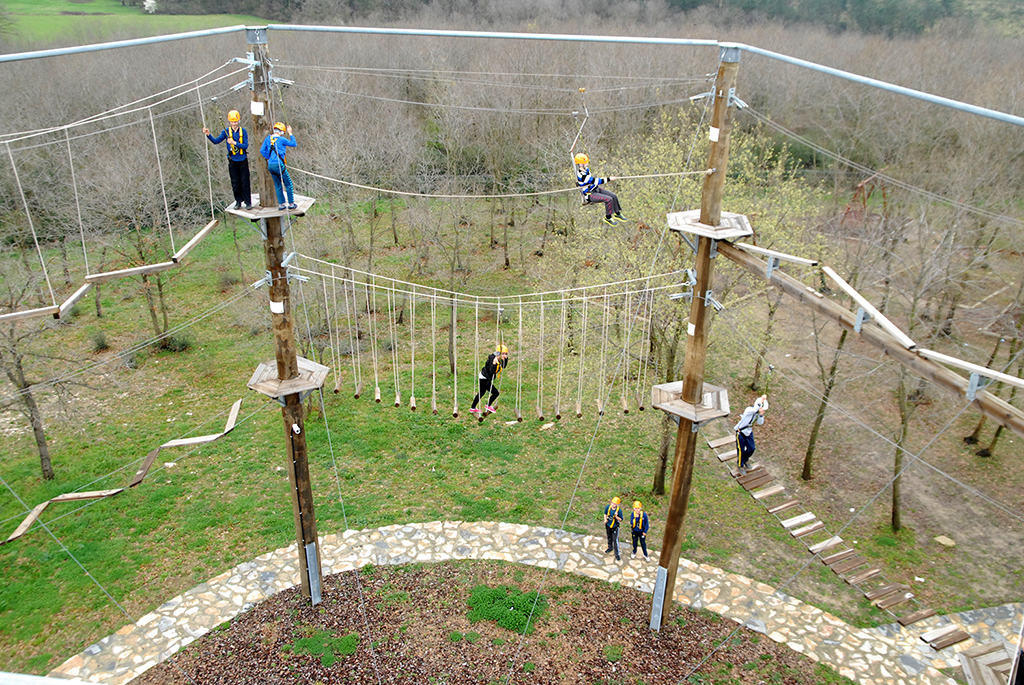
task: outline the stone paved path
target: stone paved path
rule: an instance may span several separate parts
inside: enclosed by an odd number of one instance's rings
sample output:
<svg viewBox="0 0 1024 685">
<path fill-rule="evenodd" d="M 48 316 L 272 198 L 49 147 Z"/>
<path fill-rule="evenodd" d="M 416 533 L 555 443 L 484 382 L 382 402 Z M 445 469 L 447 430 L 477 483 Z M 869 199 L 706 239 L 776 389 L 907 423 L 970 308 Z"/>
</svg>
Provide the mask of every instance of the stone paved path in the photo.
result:
<svg viewBox="0 0 1024 685">
<path fill-rule="evenodd" d="M 1014 639 L 1024 618 L 1024 603 L 935 617 L 915 624 L 913 633 L 896 624 L 861 630 L 767 585 L 708 566 L 681 559 L 675 599 L 687 605 L 719 613 L 801 653 L 835 667 L 840 673 L 865 685 L 895 684 L 949 685 L 954 682 L 936 669 L 959 664 L 955 653 L 979 642 Z M 657 566 L 654 555 L 651 562 L 624 559 L 617 563 L 603 553 L 604 539 L 547 528 L 495 522 L 434 522 L 346 532 L 321 538 L 324 575 L 351 570 L 369 563 L 384 565 L 464 559 L 496 559 L 565 571 L 652 592 Z M 126 683 L 205 633 L 274 594 L 298 583 L 296 549 L 294 545 L 258 557 L 191 589 L 93 645 L 48 674 L 52 677 L 115 684 Z M 916 636 L 923 631 L 953 622 L 971 634 L 972 639 L 937 653 Z"/>
</svg>

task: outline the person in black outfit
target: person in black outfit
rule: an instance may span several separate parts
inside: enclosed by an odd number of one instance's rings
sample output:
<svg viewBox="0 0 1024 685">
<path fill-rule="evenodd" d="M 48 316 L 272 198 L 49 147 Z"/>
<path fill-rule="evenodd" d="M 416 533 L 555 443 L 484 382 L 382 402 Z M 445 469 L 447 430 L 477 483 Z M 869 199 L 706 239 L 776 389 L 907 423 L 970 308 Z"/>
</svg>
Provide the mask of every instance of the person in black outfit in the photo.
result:
<svg viewBox="0 0 1024 685">
<path fill-rule="evenodd" d="M 500 393 L 497 386 L 502 371 L 508 364 L 508 347 L 498 344 L 494 353 L 490 354 L 479 374 L 479 392 L 474 396 L 470 410 L 471 413 L 480 414 L 481 410 L 477 408 L 479 401 L 490 392 L 489 400 L 485 405 L 484 409 L 490 413 L 496 412 L 495 404 Z"/>
<path fill-rule="evenodd" d="M 203 131 L 211 143 L 218 144 L 226 140 L 229 174 L 235 202 L 230 208 L 239 209 L 243 207 L 248 210 L 252 207 L 251 200 L 250 177 L 247 155 L 249 140 L 247 130 L 240 126 L 240 113 L 236 110 L 231 110 L 228 114 L 228 126 L 217 137 L 213 136 L 208 128 L 204 127 Z"/>
</svg>

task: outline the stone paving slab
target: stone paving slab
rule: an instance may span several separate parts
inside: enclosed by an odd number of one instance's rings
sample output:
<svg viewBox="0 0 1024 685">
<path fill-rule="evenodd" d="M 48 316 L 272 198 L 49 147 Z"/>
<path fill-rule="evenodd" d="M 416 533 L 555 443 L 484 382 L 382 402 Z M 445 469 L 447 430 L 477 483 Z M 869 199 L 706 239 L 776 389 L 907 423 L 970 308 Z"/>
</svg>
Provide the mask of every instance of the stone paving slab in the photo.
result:
<svg viewBox="0 0 1024 685">
<path fill-rule="evenodd" d="M 680 558 L 675 599 L 685 605 L 716 612 L 816 660 L 829 664 L 843 675 L 865 685 L 954 685 L 937 669 L 958 666 L 957 650 L 999 639 L 1010 641 L 1018 634 L 1024 615 L 1024 603 L 934 617 L 905 629 L 897 623 L 870 629 L 858 629 L 827 613 L 755 580 Z M 348 531 L 320 537 L 323 575 L 353 570 L 369 563 L 380 565 L 439 562 L 452 559 L 494 559 L 568 572 L 652 592 L 658 563 L 624 559 L 619 563 L 603 553 L 605 539 L 548 528 L 498 522 L 437 521 Z M 291 545 L 237 566 L 183 593 L 76 655 L 51 672 L 49 677 L 116 685 L 125 684 L 217 626 L 267 598 L 298 583 L 297 545 Z M 970 634 L 972 639 L 941 651 L 934 650 L 917 637 L 925 631 L 954 623 Z"/>
</svg>

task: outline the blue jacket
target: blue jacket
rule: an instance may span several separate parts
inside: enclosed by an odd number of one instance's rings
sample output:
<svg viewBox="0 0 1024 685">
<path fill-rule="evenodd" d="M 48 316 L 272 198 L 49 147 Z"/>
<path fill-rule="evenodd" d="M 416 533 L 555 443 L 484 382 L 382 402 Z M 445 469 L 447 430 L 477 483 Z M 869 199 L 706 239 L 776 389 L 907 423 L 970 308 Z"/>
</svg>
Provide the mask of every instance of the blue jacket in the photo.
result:
<svg viewBox="0 0 1024 685">
<path fill-rule="evenodd" d="M 581 193 L 584 197 L 597 190 L 600 185 L 608 181 L 606 178 L 598 178 L 593 176 L 590 172 L 589 167 L 585 167 L 581 169 L 577 167 L 576 172 L 577 180 L 577 184 Z"/>
<path fill-rule="evenodd" d="M 234 161 L 244 161 L 247 157 L 247 148 L 249 143 L 247 131 L 244 127 L 239 127 L 237 137 L 232 135 L 233 131 L 226 127 L 215 139 L 212 135 L 206 135 L 212 144 L 218 144 L 226 140 L 227 155 L 229 160 Z"/>
<path fill-rule="evenodd" d="M 620 505 L 614 505 L 610 504 L 605 507 L 604 513 L 606 518 L 605 524 L 607 528 L 617 528 L 621 522 L 623 517 L 622 513 L 622 509 Z"/>
<path fill-rule="evenodd" d="M 641 510 L 640 515 L 636 515 L 635 511 L 630 511 L 631 525 L 631 530 L 636 533 L 641 534 L 646 534 L 649 529 L 649 518 L 646 512 Z"/>
<path fill-rule="evenodd" d="M 261 146 L 261 153 L 264 158 L 268 160 L 268 163 L 286 165 L 286 159 L 287 147 L 294 147 L 297 145 L 294 135 L 288 136 L 276 133 L 272 133 L 266 137 Z"/>
</svg>

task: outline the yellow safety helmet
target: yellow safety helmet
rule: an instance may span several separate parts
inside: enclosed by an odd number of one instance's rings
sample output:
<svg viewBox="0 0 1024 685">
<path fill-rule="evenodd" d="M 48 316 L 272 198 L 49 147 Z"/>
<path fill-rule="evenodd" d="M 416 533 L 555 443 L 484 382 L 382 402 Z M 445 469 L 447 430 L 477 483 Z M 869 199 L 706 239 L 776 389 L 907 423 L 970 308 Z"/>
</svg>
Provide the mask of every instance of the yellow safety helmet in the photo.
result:
<svg viewBox="0 0 1024 685">
<path fill-rule="evenodd" d="M 276 130 L 283 132 L 287 129 L 284 123 L 280 122 L 276 122 L 273 127 Z"/>
<path fill-rule="evenodd" d="M 642 509 L 642 505 L 640 501 L 634 501 L 633 504 L 633 508 L 638 509 Z"/>
<path fill-rule="evenodd" d="M 586 154 L 582 153 L 577 153 L 574 157 L 574 163 L 578 165 L 589 165 L 589 158 Z"/>
<path fill-rule="evenodd" d="M 500 344 L 496 346 L 496 352 L 500 354 L 503 353 L 508 353 L 508 349 L 507 346 Z"/>
<path fill-rule="evenodd" d="M 619 504 L 621 501 L 620 497 L 617 496 L 612 498 L 612 503 L 615 504 Z"/>
<path fill-rule="evenodd" d="M 240 113 L 236 110 L 229 110 L 227 117 L 229 122 L 235 123 L 240 121 Z"/>
</svg>

